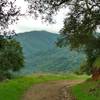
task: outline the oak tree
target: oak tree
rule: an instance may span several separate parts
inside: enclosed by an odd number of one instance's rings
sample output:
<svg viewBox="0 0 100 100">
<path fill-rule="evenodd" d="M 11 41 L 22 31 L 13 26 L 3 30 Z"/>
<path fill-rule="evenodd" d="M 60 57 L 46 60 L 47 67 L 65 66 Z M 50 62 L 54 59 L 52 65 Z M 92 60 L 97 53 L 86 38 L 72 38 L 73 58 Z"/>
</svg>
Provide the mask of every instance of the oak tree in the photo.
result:
<svg viewBox="0 0 100 100">
<path fill-rule="evenodd" d="M 100 0 L 28 0 L 29 4 L 30 13 L 34 13 L 37 17 L 38 14 L 41 14 L 43 19 L 45 19 L 50 22 L 52 22 L 53 16 L 55 14 L 62 8 L 64 7 L 69 9 L 69 13 L 66 13 L 67 12 L 65 8 L 66 18 L 64 20 L 64 25 L 62 29 L 60 31 L 60 37 L 58 40 L 57 45 L 63 47 L 61 46 L 65 46 L 68 44 L 70 45 L 71 49 L 79 49 L 81 48 L 85 52 L 87 56 L 87 60 L 86 65 L 88 66 L 85 66 L 88 73 L 94 75 L 92 76 L 97 78 L 95 79 L 100 79 L 100 64 L 99 67 L 93 65 L 96 60 L 100 55 L 100 34 L 98 31 L 97 33 L 97 28 L 99 28 L 100 26 Z M 99 74 L 98 75 L 94 74 L 98 71 Z"/>
</svg>

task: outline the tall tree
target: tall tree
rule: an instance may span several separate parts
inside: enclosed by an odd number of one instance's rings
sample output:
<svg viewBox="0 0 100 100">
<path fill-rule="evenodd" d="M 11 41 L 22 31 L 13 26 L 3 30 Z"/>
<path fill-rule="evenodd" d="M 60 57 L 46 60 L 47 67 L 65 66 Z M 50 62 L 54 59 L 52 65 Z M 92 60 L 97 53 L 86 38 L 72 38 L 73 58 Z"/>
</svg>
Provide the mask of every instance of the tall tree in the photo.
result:
<svg viewBox="0 0 100 100">
<path fill-rule="evenodd" d="M 10 72 L 13 71 L 18 71 L 22 66 L 23 68 L 24 60 L 22 51 L 22 47 L 21 47 L 19 42 L 15 41 L 16 40 L 8 39 L 7 37 L 15 33 L 14 31 L 9 29 L 9 25 L 13 24 L 16 20 L 18 20 L 19 15 L 20 17 L 20 8 L 18 8 L 15 2 L 17 1 L 15 0 L 0 0 L 0 80 L 1 80 L 8 77 L 9 79 L 10 75 Z"/>
<path fill-rule="evenodd" d="M 100 0 L 28 0 L 29 4 L 30 3 L 29 7 L 30 9 L 30 13 L 34 13 L 37 15 L 39 12 L 42 16 L 42 18 L 47 20 L 50 22 L 52 22 L 53 14 L 54 14 L 60 10 L 58 9 L 62 9 L 61 8 L 65 7 L 69 8 L 69 13 L 67 13 L 64 21 L 64 25 L 60 32 L 61 34 L 61 38 L 58 40 L 57 45 L 61 46 L 65 46 L 69 43 L 71 48 L 74 49 L 78 49 L 82 48 L 85 52 L 87 55 L 87 60 L 86 65 L 87 63 L 87 68 L 86 68 L 88 72 L 89 73 L 93 75 L 93 78 L 96 77 L 96 79 L 100 79 L 100 68 L 98 68 L 95 66 L 94 65 L 95 60 L 100 56 L 100 33 L 97 33 L 96 31 L 100 26 Z M 98 69 L 99 75 L 93 74 L 97 72 Z M 66 13 L 66 11 L 64 12 Z"/>
</svg>

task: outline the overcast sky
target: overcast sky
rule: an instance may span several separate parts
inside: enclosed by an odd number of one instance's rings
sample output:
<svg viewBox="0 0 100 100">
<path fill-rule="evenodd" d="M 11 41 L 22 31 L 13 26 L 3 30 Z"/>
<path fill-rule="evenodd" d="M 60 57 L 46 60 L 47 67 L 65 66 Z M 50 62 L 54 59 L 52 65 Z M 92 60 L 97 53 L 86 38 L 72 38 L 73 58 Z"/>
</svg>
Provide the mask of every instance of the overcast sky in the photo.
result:
<svg viewBox="0 0 100 100">
<path fill-rule="evenodd" d="M 39 17 L 38 20 L 36 20 L 30 16 L 28 16 L 20 18 L 20 19 L 17 24 L 12 25 L 10 28 L 14 29 L 16 32 L 16 33 L 20 33 L 29 31 L 42 30 L 48 31 L 54 33 L 59 33 L 59 30 L 63 27 L 63 23 L 66 12 L 67 14 L 69 10 L 67 9 L 61 9 L 58 14 L 59 15 L 54 16 L 54 19 L 56 19 L 56 24 L 52 24 L 42 23 L 41 19 Z M 21 12 L 24 13 L 26 12 L 27 7 L 27 3 L 23 0 L 15 0 L 17 1 L 16 4 L 22 8 Z M 100 29 L 96 30 L 100 32 Z"/>
<path fill-rule="evenodd" d="M 20 18 L 20 19 L 17 24 L 11 26 L 12 29 L 15 29 L 16 33 L 20 33 L 28 31 L 40 30 L 44 30 L 55 33 L 58 33 L 61 28 L 63 27 L 63 23 L 65 12 L 66 11 L 62 9 L 58 14 L 59 15 L 54 16 L 54 19 L 56 19 L 56 23 L 55 24 L 51 24 L 43 23 L 39 17 L 37 20 L 36 20 L 30 16 L 28 16 Z M 22 13 L 25 13 L 27 6 L 27 2 L 26 4 L 24 0 L 17 0 L 17 5 L 22 7 Z"/>
</svg>

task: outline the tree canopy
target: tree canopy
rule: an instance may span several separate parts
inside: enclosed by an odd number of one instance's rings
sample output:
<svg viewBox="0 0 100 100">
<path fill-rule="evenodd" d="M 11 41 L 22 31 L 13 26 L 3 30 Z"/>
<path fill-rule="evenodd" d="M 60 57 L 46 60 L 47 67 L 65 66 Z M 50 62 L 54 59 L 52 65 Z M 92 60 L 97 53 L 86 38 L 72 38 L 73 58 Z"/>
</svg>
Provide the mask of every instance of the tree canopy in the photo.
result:
<svg viewBox="0 0 100 100">
<path fill-rule="evenodd" d="M 22 49 L 22 46 L 21 48 L 20 43 L 12 39 L 8 39 L 8 36 L 14 35 L 15 34 L 14 30 L 12 30 L 8 27 L 18 20 L 18 18 L 20 15 L 20 9 L 21 8 L 17 7 L 16 2 L 16 0 L 0 0 L 0 80 L 4 80 L 3 79 L 8 77 L 9 79 L 10 77 L 10 72 L 13 71 L 18 71 L 22 66 L 23 68 L 24 60 Z"/>
<path fill-rule="evenodd" d="M 0 40 L 0 80 L 1 80 L 7 77 L 9 78 L 11 76 L 9 76 L 11 71 L 17 71 L 25 65 L 23 65 L 24 63 L 24 59 L 23 55 L 22 48 L 20 45 L 20 43 L 12 39 L 8 40 L 10 39 L 6 39 L 2 38 Z"/>
<path fill-rule="evenodd" d="M 30 3 L 29 7 L 30 9 L 30 13 L 35 13 L 37 16 L 39 12 L 41 14 L 43 19 L 45 19 L 50 22 L 51 22 L 53 18 L 52 16 L 59 11 L 59 9 L 63 8 L 64 7 L 69 9 L 69 14 L 68 12 L 67 14 L 65 10 L 66 15 L 66 18 L 64 20 L 64 25 L 62 29 L 60 30 L 61 36 L 58 40 L 57 45 L 63 47 L 61 46 L 66 46 L 68 43 L 72 49 L 78 49 L 82 48 L 86 54 L 87 56 L 87 69 L 90 73 L 91 74 L 94 66 L 93 66 L 96 59 L 100 54 L 100 33 L 97 33 L 97 28 L 99 28 L 100 26 L 100 0 L 28 0 L 29 4 Z"/>
<path fill-rule="evenodd" d="M 20 14 L 20 8 L 18 8 L 16 4 L 15 5 L 16 0 L 0 0 L 0 36 L 1 34 L 4 35 L 16 33 L 14 31 L 9 29 L 9 25 L 13 24 L 17 19 L 18 21 L 18 17 Z"/>
</svg>

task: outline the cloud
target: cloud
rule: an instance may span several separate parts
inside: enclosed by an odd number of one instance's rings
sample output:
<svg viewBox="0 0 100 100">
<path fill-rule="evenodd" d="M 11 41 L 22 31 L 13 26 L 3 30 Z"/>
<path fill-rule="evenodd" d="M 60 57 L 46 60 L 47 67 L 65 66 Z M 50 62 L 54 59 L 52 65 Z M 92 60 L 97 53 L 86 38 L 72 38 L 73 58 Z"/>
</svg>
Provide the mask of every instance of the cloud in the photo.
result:
<svg viewBox="0 0 100 100">
<path fill-rule="evenodd" d="M 55 21 L 56 19 L 56 23 L 55 24 L 51 24 L 43 23 L 41 19 L 39 18 L 36 20 L 30 16 L 22 17 L 20 19 L 17 24 L 12 25 L 11 28 L 15 29 L 16 33 L 18 33 L 35 30 L 44 30 L 55 33 L 58 33 L 61 28 L 63 27 L 63 23 L 65 14 L 65 11 L 67 14 L 68 10 L 69 9 L 61 9 L 57 15 L 55 16 L 54 17 Z M 23 0 L 17 0 L 16 4 L 22 8 L 21 12 L 24 13 L 25 13 L 25 12 L 27 8 L 27 3 Z"/>
</svg>

